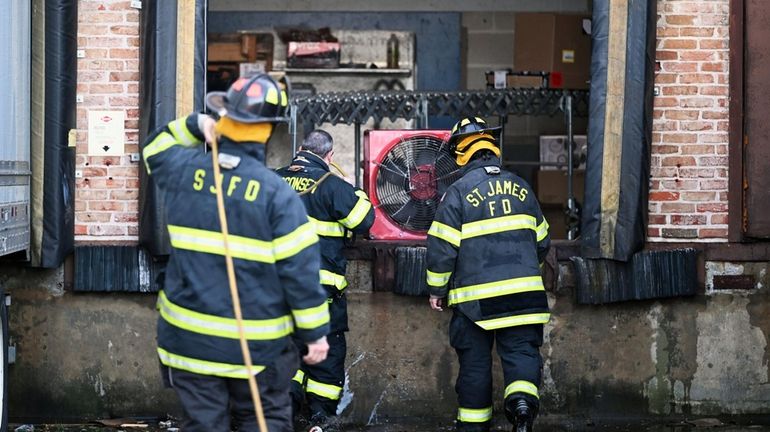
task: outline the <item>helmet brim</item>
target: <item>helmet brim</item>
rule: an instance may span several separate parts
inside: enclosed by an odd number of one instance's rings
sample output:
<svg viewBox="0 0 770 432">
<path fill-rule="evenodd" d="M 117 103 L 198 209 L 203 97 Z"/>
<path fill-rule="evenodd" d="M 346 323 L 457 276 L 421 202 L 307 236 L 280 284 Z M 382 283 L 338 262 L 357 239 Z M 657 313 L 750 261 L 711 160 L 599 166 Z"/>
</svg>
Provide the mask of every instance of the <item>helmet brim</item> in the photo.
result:
<svg viewBox="0 0 770 432">
<path fill-rule="evenodd" d="M 488 128 L 470 132 L 452 135 L 448 140 L 447 143 L 450 148 L 455 147 L 457 143 L 468 136 L 484 134 L 489 134 L 493 136 L 496 141 L 498 141 L 502 130 L 501 126 L 496 127 Z"/>
<path fill-rule="evenodd" d="M 290 121 L 288 117 L 264 117 L 256 119 L 255 118 L 241 115 L 235 110 L 230 109 L 229 105 L 225 99 L 227 92 L 211 92 L 206 95 L 205 102 L 206 105 L 209 110 L 215 113 L 220 117 L 227 117 L 239 122 L 248 124 L 265 123 L 281 123 Z"/>
</svg>

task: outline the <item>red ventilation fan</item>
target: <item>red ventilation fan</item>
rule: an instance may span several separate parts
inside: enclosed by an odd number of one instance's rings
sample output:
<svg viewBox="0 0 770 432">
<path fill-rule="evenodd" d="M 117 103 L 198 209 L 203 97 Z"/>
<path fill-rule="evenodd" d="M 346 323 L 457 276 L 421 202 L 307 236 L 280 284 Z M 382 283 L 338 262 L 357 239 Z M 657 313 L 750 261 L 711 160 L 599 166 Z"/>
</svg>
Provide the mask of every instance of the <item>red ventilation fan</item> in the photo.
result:
<svg viewBox="0 0 770 432">
<path fill-rule="evenodd" d="M 370 238 L 384 240 L 424 240 L 435 215 L 438 204 L 445 191 L 459 176 L 458 167 L 452 154 L 448 151 L 446 141 L 451 133 L 443 130 L 368 130 L 364 136 L 364 187 L 375 208 L 375 221 L 370 231 Z"/>
</svg>

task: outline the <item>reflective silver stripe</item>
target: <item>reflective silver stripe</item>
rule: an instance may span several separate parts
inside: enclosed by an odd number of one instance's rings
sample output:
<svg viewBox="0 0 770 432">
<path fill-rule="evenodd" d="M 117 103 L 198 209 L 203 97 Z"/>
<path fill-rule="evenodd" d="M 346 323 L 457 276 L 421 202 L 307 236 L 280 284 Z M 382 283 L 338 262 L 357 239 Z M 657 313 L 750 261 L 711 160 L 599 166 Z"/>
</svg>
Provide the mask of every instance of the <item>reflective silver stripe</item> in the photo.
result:
<svg viewBox="0 0 770 432">
<path fill-rule="evenodd" d="M 466 408 L 460 407 L 459 406 L 457 420 L 467 423 L 482 423 L 490 421 L 492 418 L 493 408 L 491 407 L 476 409 Z"/>
<path fill-rule="evenodd" d="M 538 226 L 536 230 L 537 234 L 537 241 L 539 242 L 545 239 L 548 235 L 549 225 L 547 221 L 543 217 L 543 222 L 539 225 Z"/>
<path fill-rule="evenodd" d="M 173 225 L 168 225 L 168 229 L 171 243 L 174 248 L 220 255 L 224 255 L 224 237 L 220 232 Z M 274 248 L 272 242 L 233 235 L 228 235 L 228 244 L 232 257 L 241 259 L 274 264 L 275 260 L 273 252 Z"/>
<path fill-rule="evenodd" d="M 311 245 L 317 243 L 318 239 L 312 222 L 307 222 L 300 226 L 293 231 L 279 238 L 273 239 L 273 254 L 276 260 L 280 260 L 289 258 L 295 255 Z"/>
<path fill-rule="evenodd" d="M 323 221 L 310 217 L 309 218 L 313 223 L 315 227 L 316 233 L 318 236 L 333 237 L 345 237 L 346 233 L 345 229 L 339 222 L 327 221 Z"/>
<path fill-rule="evenodd" d="M 538 324 L 546 324 L 550 318 L 550 313 L 540 313 L 536 314 L 518 315 L 481 321 L 475 323 L 486 330 L 490 330 L 521 325 Z"/>
<path fill-rule="evenodd" d="M 338 400 L 340 397 L 343 388 L 335 385 L 326 384 L 316 381 L 308 377 L 306 385 L 306 392 L 311 393 L 333 400 Z"/>
<path fill-rule="evenodd" d="M 162 364 L 166 366 L 199 374 L 232 378 L 238 378 L 247 379 L 248 375 L 246 367 L 242 365 L 222 363 L 214 362 L 187 357 L 171 353 L 159 347 L 157 350 L 159 358 Z M 265 369 L 265 366 L 257 365 L 253 365 L 252 370 L 255 375 Z"/>
<path fill-rule="evenodd" d="M 459 247 L 461 242 L 461 232 L 458 230 L 442 223 L 434 220 L 427 234 L 443 240 L 447 242 L 456 247 Z"/>
<path fill-rule="evenodd" d="M 306 329 L 314 329 L 329 322 L 330 319 L 327 302 L 323 302 L 321 305 L 305 309 L 293 309 L 292 312 L 297 328 Z"/>
<path fill-rule="evenodd" d="M 174 136 L 178 142 L 182 145 L 187 146 L 191 146 L 200 142 L 191 134 L 186 125 L 186 121 L 187 117 L 172 121 L 168 126 Z"/>
<path fill-rule="evenodd" d="M 427 283 L 429 286 L 442 287 L 447 284 L 451 276 L 452 272 L 440 273 L 433 272 L 430 270 L 426 270 L 427 274 Z"/>
<path fill-rule="evenodd" d="M 544 291 L 544 288 L 541 276 L 534 276 L 510 279 L 456 288 L 449 292 L 448 300 L 450 305 L 464 302 L 517 293 L 535 291 Z"/>
<path fill-rule="evenodd" d="M 323 285 L 329 285 L 333 286 L 339 290 L 344 290 L 347 286 L 347 281 L 343 275 L 337 274 L 327 270 L 321 269 L 320 272 L 320 283 Z"/>
<path fill-rule="evenodd" d="M 509 384 L 505 389 L 504 398 L 506 398 L 510 395 L 514 393 L 525 393 L 533 396 L 539 399 L 539 395 L 537 386 L 535 384 L 528 381 L 521 380 L 517 380 Z"/>
<path fill-rule="evenodd" d="M 175 304 L 166 297 L 164 291 L 159 291 L 157 306 L 163 319 L 172 325 L 194 333 L 233 339 L 239 339 L 239 332 L 237 323 L 235 319 L 200 313 Z M 274 340 L 291 334 L 293 330 L 293 322 L 289 314 L 274 319 L 256 320 L 242 320 L 247 340 Z"/>
<path fill-rule="evenodd" d="M 462 226 L 462 239 L 470 238 L 485 235 L 509 231 L 525 229 L 529 229 L 536 231 L 537 227 L 535 218 L 529 215 L 518 214 L 481 220 L 464 224 Z"/>
<path fill-rule="evenodd" d="M 352 229 L 359 225 L 365 218 L 369 211 L 372 207 L 371 203 L 366 195 L 363 191 L 356 191 L 356 194 L 359 198 L 354 207 L 347 216 L 339 221 L 343 226 Z"/>
</svg>

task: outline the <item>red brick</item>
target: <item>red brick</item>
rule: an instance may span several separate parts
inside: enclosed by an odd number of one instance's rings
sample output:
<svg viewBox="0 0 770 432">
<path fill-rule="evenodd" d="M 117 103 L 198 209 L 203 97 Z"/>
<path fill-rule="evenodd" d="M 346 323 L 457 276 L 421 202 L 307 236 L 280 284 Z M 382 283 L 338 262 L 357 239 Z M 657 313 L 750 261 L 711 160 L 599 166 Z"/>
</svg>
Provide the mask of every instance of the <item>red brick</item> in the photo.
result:
<svg viewBox="0 0 770 432">
<path fill-rule="evenodd" d="M 649 193 L 649 201 L 677 201 L 680 197 L 680 193 L 676 192 L 669 192 L 658 191 Z"/>
<path fill-rule="evenodd" d="M 717 196 L 716 192 L 695 192 L 690 191 L 686 192 L 681 192 L 681 199 L 688 202 L 693 201 L 697 202 L 698 201 L 712 201 L 716 200 Z"/>
<path fill-rule="evenodd" d="M 687 110 L 678 109 L 674 110 L 665 110 L 665 118 L 675 120 L 696 120 L 699 118 L 700 112 L 696 110 Z"/>
<path fill-rule="evenodd" d="M 651 166 L 651 177 L 660 178 L 668 178 L 676 176 L 678 171 L 677 167 L 669 167 Z M 654 154 L 654 148 L 653 151 Z"/>
<path fill-rule="evenodd" d="M 698 72 L 698 63 L 693 62 L 669 61 L 660 62 L 662 70 L 668 72 Z"/>
<path fill-rule="evenodd" d="M 88 234 L 95 236 L 125 236 L 127 233 L 127 227 L 122 225 L 108 224 L 100 224 L 96 225 L 88 225 Z"/>
<path fill-rule="evenodd" d="M 712 63 L 702 63 L 700 66 L 700 70 L 706 72 L 722 72 L 726 71 L 727 64 L 723 62 L 714 62 Z"/>
<path fill-rule="evenodd" d="M 667 216 L 665 215 L 649 215 L 648 220 L 648 224 L 651 225 L 663 225 L 667 223 Z"/>
<path fill-rule="evenodd" d="M 134 81 L 138 82 L 139 78 L 139 72 L 109 72 L 109 81 L 120 82 L 124 83 L 127 82 Z"/>
<path fill-rule="evenodd" d="M 714 214 L 710 216 L 710 224 L 715 225 L 727 225 L 728 223 L 728 214 Z"/>
<path fill-rule="evenodd" d="M 679 203 L 665 202 L 661 204 L 660 213 L 693 213 L 696 207 L 695 204 L 689 203 Z"/>
<path fill-rule="evenodd" d="M 716 111 L 707 110 L 701 112 L 703 119 L 712 119 L 717 120 L 728 119 L 729 117 L 729 112 L 724 110 Z"/>
<path fill-rule="evenodd" d="M 106 200 L 108 197 L 108 190 L 93 190 L 78 188 L 76 188 L 76 200 Z"/>
<path fill-rule="evenodd" d="M 729 93 L 729 86 L 704 86 L 700 88 L 700 94 L 706 95 L 719 96 L 727 96 Z"/>
<path fill-rule="evenodd" d="M 672 84 L 677 82 L 677 78 L 680 74 L 670 73 L 664 73 L 662 72 L 655 75 L 655 83 L 660 84 Z"/>
<path fill-rule="evenodd" d="M 138 26 L 132 25 L 113 25 L 109 27 L 109 32 L 114 35 L 121 35 L 136 36 L 139 34 L 139 30 Z M 104 34 L 103 32 L 99 34 Z"/>
<path fill-rule="evenodd" d="M 647 230 L 647 236 L 652 238 L 659 237 L 661 232 L 660 228 L 656 228 L 648 227 Z"/>
<path fill-rule="evenodd" d="M 683 27 L 679 29 L 680 35 L 686 37 L 690 36 L 695 37 L 712 37 L 714 34 L 714 28 L 710 27 Z"/>
<path fill-rule="evenodd" d="M 107 94 L 124 93 L 124 86 L 122 83 L 118 84 L 114 83 L 107 84 L 107 83 L 102 84 L 98 83 L 94 83 L 89 86 L 89 90 L 91 94 Z"/>
<path fill-rule="evenodd" d="M 668 145 L 653 145 L 652 148 L 652 153 L 657 154 L 674 154 L 679 152 L 679 148 L 678 146 Z"/>
<path fill-rule="evenodd" d="M 700 180 L 700 190 L 727 190 L 728 186 L 727 180 Z"/>
<path fill-rule="evenodd" d="M 656 52 L 656 60 L 664 61 L 667 60 L 677 60 L 679 59 L 679 55 L 677 51 L 669 50 L 660 50 Z"/>
<path fill-rule="evenodd" d="M 138 199 L 138 189 L 123 189 L 121 190 L 114 190 L 110 191 L 110 199 L 117 200 L 134 200 Z"/>
<path fill-rule="evenodd" d="M 134 48 L 114 48 L 109 50 L 109 57 L 113 59 L 131 59 L 138 58 L 139 52 Z"/>
<path fill-rule="evenodd" d="M 81 212 L 76 214 L 76 222 L 87 223 L 103 223 L 110 222 L 111 218 L 111 212 Z"/>
<path fill-rule="evenodd" d="M 684 156 L 670 156 L 662 158 L 661 165 L 664 166 L 692 166 L 696 164 L 695 158 L 690 156 L 682 157 Z"/>
<path fill-rule="evenodd" d="M 703 166 L 727 166 L 728 162 L 728 158 L 724 156 L 703 156 L 698 158 L 698 165 Z"/>
<path fill-rule="evenodd" d="M 653 124 L 653 131 L 674 131 L 678 130 L 678 123 L 675 121 L 654 121 Z"/>
<path fill-rule="evenodd" d="M 662 94 L 667 96 L 674 95 L 693 95 L 698 94 L 699 90 L 699 86 L 692 86 L 679 85 L 675 86 L 662 86 Z"/>
<path fill-rule="evenodd" d="M 686 145 L 681 147 L 681 153 L 684 155 L 693 155 L 714 154 L 714 145 Z"/>
<path fill-rule="evenodd" d="M 729 49 L 728 40 L 724 39 L 703 39 L 699 41 L 699 49 Z"/>
<path fill-rule="evenodd" d="M 721 59 L 718 53 L 713 51 L 699 50 L 693 50 L 691 51 L 681 51 L 679 59 L 682 61 L 709 61 L 713 62 Z"/>
<path fill-rule="evenodd" d="M 705 203 L 703 204 L 697 204 L 696 209 L 697 212 L 728 212 L 728 203 Z"/>
<path fill-rule="evenodd" d="M 77 224 L 75 225 L 75 229 L 74 231 L 75 235 L 86 235 L 88 231 L 88 226 L 86 225 L 81 224 Z"/>
<path fill-rule="evenodd" d="M 124 211 L 126 207 L 126 203 L 119 201 L 88 201 L 88 209 L 92 211 L 108 211 L 112 212 L 117 211 Z"/>
<path fill-rule="evenodd" d="M 113 218 L 114 222 L 138 222 L 138 214 L 134 212 L 130 212 L 132 213 L 117 213 L 113 214 Z"/>
<path fill-rule="evenodd" d="M 659 41 L 662 37 L 676 37 L 680 35 L 680 27 L 669 27 L 665 26 L 663 27 L 657 27 L 656 32 Z"/>
<path fill-rule="evenodd" d="M 683 121 L 679 123 L 681 130 L 686 131 L 704 131 L 713 130 L 714 126 L 712 122 L 696 121 Z"/>
<path fill-rule="evenodd" d="M 662 141 L 665 143 L 696 143 L 698 140 L 698 135 L 693 133 L 667 133 L 662 136 Z"/>
<path fill-rule="evenodd" d="M 721 228 L 717 229 L 713 228 L 703 228 L 698 231 L 698 238 L 726 238 L 728 234 L 727 228 Z"/>
<path fill-rule="evenodd" d="M 687 180 L 676 179 L 672 180 L 665 180 L 661 182 L 662 188 L 664 190 L 694 190 L 697 188 L 698 184 L 696 180 Z"/>
<path fill-rule="evenodd" d="M 665 15 L 666 24 L 671 25 L 695 25 L 695 15 Z"/>
<path fill-rule="evenodd" d="M 712 74 L 696 73 L 690 74 L 682 74 L 678 75 L 679 83 L 686 84 L 714 83 L 714 77 Z"/>
<path fill-rule="evenodd" d="M 722 133 L 704 134 L 706 133 L 698 135 L 698 141 L 702 143 L 728 143 L 728 134 Z"/>
<path fill-rule="evenodd" d="M 697 97 L 691 98 L 680 98 L 680 106 L 687 108 L 696 108 L 713 107 L 714 103 L 713 99 L 709 98 Z"/>
<path fill-rule="evenodd" d="M 657 107 L 675 107 L 679 105 L 679 101 L 677 98 L 669 97 L 655 97 L 654 100 L 654 105 Z"/>
<path fill-rule="evenodd" d="M 676 225 L 704 225 L 708 222 L 706 216 L 702 215 L 670 215 L 671 224 Z"/>
</svg>

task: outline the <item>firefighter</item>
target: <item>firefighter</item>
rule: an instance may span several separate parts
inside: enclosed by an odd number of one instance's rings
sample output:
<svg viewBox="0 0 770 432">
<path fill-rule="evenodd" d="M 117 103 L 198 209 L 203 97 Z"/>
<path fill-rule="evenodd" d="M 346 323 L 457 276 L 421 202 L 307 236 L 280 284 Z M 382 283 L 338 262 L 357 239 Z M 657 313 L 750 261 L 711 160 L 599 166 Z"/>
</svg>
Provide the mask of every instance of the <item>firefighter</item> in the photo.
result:
<svg viewBox="0 0 770 432">
<path fill-rule="evenodd" d="M 334 427 L 334 418 L 342 392 L 345 378 L 344 363 L 346 352 L 345 333 L 348 329 L 347 302 L 345 294 L 346 282 L 346 260 L 342 252 L 345 241 L 351 233 L 366 234 L 374 221 L 374 210 L 366 194 L 330 172 L 334 150 L 332 137 L 324 130 L 314 130 L 308 134 L 290 165 L 277 171 L 300 196 L 319 237 L 321 261 L 320 280 L 327 294 L 331 318 L 331 326 L 328 340 L 330 347 L 328 358 L 323 362 L 314 365 L 304 362 L 295 375 L 292 390 L 295 412 L 299 421 L 303 420 L 299 412 L 305 400 L 309 409 L 311 424 L 327 428 Z"/>
<path fill-rule="evenodd" d="M 210 92 L 205 99 L 208 107 L 219 114 L 218 122 L 204 114 L 193 114 L 173 121 L 151 134 L 142 150 L 147 172 L 155 179 L 167 207 L 168 232 L 172 248 L 157 306 L 160 313 L 157 334 L 158 353 L 164 382 L 177 392 L 185 413 L 184 431 L 258 431 L 228 285 L 223 239 L 217 214 L 216 193 L 211 157 L 200 148 L 203 141 L 211 142 L 216 133 L 219 138 L 222 191 L 228 216 L 229 248 L 234 260 L 246 333 L 266 419 L 270 432 L 292 431 L 289 386 L 298 363 L 296 347 L 289 336 L 293 333 L 309 347 L 304 361 L 311 365 L 325 359 L 328 348 L 325 336 L 329 328 L 328 304 L 318 279 L 319 263 L 318 238 L 301 202 L 288 185 L 264 165 L 265 147 L 277 123 L 284 121 L 288 97 L 281 84 L 264 74 L 238 80 L 225 92 Z"/>
<path fill-rule="evenodd" d="M 452 129 L 448 145 L 461 169 L 461 178 L 450 186 L 438 208 L 435 219 L 428 232 L 427 249 L 427 282 L 430 292 L 430 308 L 440 311 L 447 306 L 453 309 L 449 332 L 450 344 L 456 351 L 460 366 L 455 388 L 458 395 L 457 429 L 464 431 L 489 431 L 492 415 L 492 347 L 496 343 L 505 381 L 504 404 L 506 417 L 514 426 L 530 430 L 539 407 L 539 389 L 541 377 L 541 357 L 539 351 L 543 337 L 543 325 L 549 321 L 549 310 L 540 271 L 550 245 L 548 226 L 530 186 L 517 175 L 501 169 L 500 152 L 496 139 L 501 128 L 489 128 L 482 118 L 470 117 L 460 120 Z"/>
</svg>

